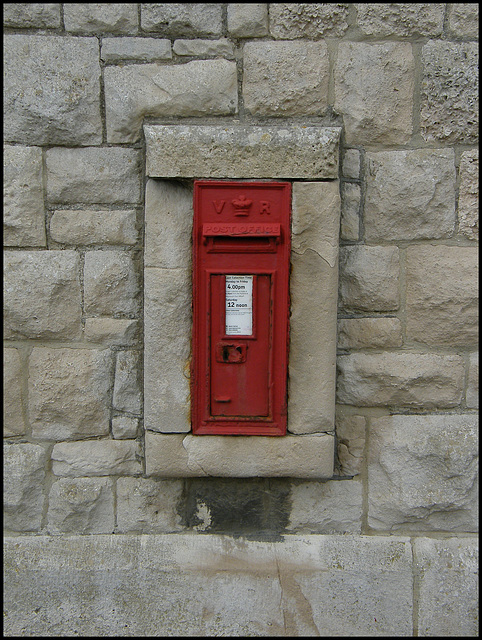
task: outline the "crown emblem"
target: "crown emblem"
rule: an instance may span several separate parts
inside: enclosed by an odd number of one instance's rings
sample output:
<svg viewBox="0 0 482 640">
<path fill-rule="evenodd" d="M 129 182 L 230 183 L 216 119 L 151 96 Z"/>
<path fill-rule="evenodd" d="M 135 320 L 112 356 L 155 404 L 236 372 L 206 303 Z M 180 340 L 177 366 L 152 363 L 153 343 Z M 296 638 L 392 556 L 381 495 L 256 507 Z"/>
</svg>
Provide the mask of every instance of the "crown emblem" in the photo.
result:
<svg viewBox="0 0 482 640">
<path fill-rule="evenodd" d="M 233 215 L 240 216 L 246 216 L 249 214 L 249 210 L 252 204 L 252 200 L 248 199 L 243 195 L 239 195 L 237 199 L 231 201 L 235 211 Z"/>
</svg>

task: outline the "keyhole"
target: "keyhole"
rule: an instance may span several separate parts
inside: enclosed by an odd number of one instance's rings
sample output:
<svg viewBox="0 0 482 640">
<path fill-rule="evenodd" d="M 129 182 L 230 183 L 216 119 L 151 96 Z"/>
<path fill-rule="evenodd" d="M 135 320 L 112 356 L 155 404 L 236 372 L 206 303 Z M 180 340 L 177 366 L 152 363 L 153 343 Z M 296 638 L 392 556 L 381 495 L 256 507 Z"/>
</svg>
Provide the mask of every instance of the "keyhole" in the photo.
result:
<svg viewBox="0 0 482 640">
<path fill-rule="evenodd" d="M 224 362 L 228 362 L 229 356 L 229 348 L 230 347 L 227 346 L 223 347 L 223 356 L 222 354 L 223 360 Z"/>
</svg>

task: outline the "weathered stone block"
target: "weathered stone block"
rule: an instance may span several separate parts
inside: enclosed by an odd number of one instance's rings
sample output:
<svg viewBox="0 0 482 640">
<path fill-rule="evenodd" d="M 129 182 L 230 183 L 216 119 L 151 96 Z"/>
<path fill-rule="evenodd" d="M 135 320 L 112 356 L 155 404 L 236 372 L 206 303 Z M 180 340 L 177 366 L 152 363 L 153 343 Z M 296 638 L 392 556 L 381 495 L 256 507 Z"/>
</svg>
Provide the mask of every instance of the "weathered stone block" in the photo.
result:
<svg viewBox="0 0 482 640">
<path fill-rule="evenodd" d="M 142 391 L 140 385 L 140 380 L 141 352 L 130 350 L 117 352 L 116 361 L 114 390 L 113 395 L 113 407 L 118 410 L 125 411 L 136 415 L 140 414 L 142 406 Z"/>
<path fill-rule="evenodd" d="M 141 8 L 141 26 L 143 30 L 159 32 L 163 34 L 176 36 L 221 35 L 222 31 L 222 5 L 215 3 L 183 3 L 179 4 L 173 3 L 142 3 Z"/>
<path fill-rule="evenodd" d="M 447 7 L 448 19 L 448 28 L 455 36 L 462 37 L 472 37 L 477 38 L 479 34 L 478 23 L 479 25 L 479 7 L 478 3 L 452 3 Z"/>
<path fill-rule="evenodd" d="M 310 126 L 243 126 L 157 125 L 145 125 L 144 129 L 147 151 L 147 176 L 166 178 L 172 177 L 249 178 L 284 178 L 337 179 L 340 129 L 335 127 L 329 128 Z"/>
<path fill-rule="evenodd" d="M 342 203 L 341 217 L 340 234 L 343 239 L 356 241 L 359 239 L 361 194 L 361 189 L 359 185 L 351 183 L 342 183 L 341 193 Z"/>
<path fill-rule="evenodd" d="M 3 433 L 4 437 L 24 435 L 26 432 L 26 427 L 23 416 L 22 401 L 23 378 L 20 358 L 18 350 L 13 348 L 4 348 L 3 353 Z"/>
<path fill-rule="evenodd" d="M 374 529 L 391 531 L 431 531 L 472 532 L 477 530 L 477 462 L 478 458 L 477 435 L 477 417 L 473 415 L 454 415 L 394 415 L 371 419 L 369 428 L 368 477 L 368 525 Z"/>
<path fill-rule="evenodd" d="M 244 46 L 243 79 L 243 94 L 245 108 L 252 114 L 267 116 L 322 115 L 328 107 L 329 59 L 327 43 L 293 42 L 267 42 L 249 42 Z M 277 73 L 272 73 L 275 67 Z"/>
<path fill-rule="evenodd" d="M 265 3 L 261 4 L 253 3 L 231 3 L 227 5 L 227 27 L 231 36 L 237 38 L 243 38 L 260 37 L 268 35 L 268 5 Z"/>
<path fill-rule="evenodd" d="M 407 339 L 430 345 L 448 347 L 478 345 L 478 253 L 476 248 L 438 245 L 419 245 L 406 248 L 406 331 Z"/>
<path fill-rule="evenodd" d="M 460 356 L 450 356 L 431 354 L 386 352 L 377 354 L 358 353 L 339 356 L 337 362 L 339 369 L 337 393 L 338 401 L 342 404 L 361 406 L 379 406 L 423 408 L 427 409 L 455 407 L 461 403 L 464 380 L 464 370 L 463 361 Z"/>
<path fill-rule="evenodd" d="M 45 471 L 46 456 L 44 448 L 36 444 L 23 443 L 19 444 L 4 445 L 4 529 L 21 532 L 38 531 L 41 525 L 44 500 L 43 487 L 45 476 Z"/>
<path fill-rule="evenodd" d="M 60 3 L 3 3 L 3 21 L 4 27 L 35 28 L 53 28 L 60 27 Z"/>
<path fill-rule="evenodd" d="M 4 122 L 5 141 L 36 145 L 50 144 L 75 145 L 101 144 L 102 140 L 102 126 L 100 112 L 100 71 L 97 38 L 72 38 L 53 36 L 15 34 L 4 36 L 4 112 L 9 115 Z"/>
<path fill-rule="evenodd" d="M 142 467 L 138 442 L 131 440 L 110 440 L 92 440 L 80 442 L 63 442 L 54 445 L 52 453 L 52 470 L 55 475 L 62 476 L 77 477 L 81 476 L 136 475 L 142 473 Z"/>
<path fill-rule="evenodd" d="M 409 142 L 412 132 L 412 119 L 414 76 L 414 61 L 411 44 L 392 42 L 377 44 L 361 42 L 340 42 L 335 70 L 335 96 L 334 109 L 344 117 L 346 144 L 401 144 Z"/>
<path fill-rule="evenodd" d="M 460 158 L 460 167 L 459 171 L 460 179 L 458 206 L 458 214 L 459 232 L 471 240 L 478 240 L 479 196 L 479 155 L 478 148 L 474 150 L 463 152 Z"/>
<path fill-rule="evenodd" d="M 135 3 L 118 3 L 114 4 L 110 3 L 66 3 L 64 7 L 64 22 L 66 31 L 76 33 L 97 34 L 106 33 L 129 34 L 137 33 L 138 27 L 138 22 L 137 7 Z"/>
<path fill-rule="evenodd" d="M 321 4 L 307 3 L 271 3 L 269 7 L 270 13 L 270 30 L 273 37 L 290 39 L 297 38 L 308 38 L 315 39 L 323 37 L 330 37 L 343 36 L 348 28 L 348 5 L 337 3 L 325 3 Z"/>
<path fill-rule="evenodd" d="M 3 240 L 4 246 L 46 246 L 45 221 L 43 190 L 42 149 L 35 147 L 14 146 L 4 145 L 4 220 L 3 224 L 4 236 Z"/>
<path fill-rule="evenodd" d="M 81 534 L 105 534 L 114 532 L 114 499 L 111 480 L 107 478 L 60 478 L 52 485 L 49 495 L 49 506 L 47 516 L 47 530 L 52 534 L 72 533 Z"/>
<path fill-rule="evenodd" d="M 235 62 L 222 59 L 215 60 L 197 60 L 178 65 L 166 65 L 162 66 L 154 64 L 132 65 L 121 67 L 107 67 L 104 72 L 107 137 L 109 142 L 118 143 L 135 142 L 140 139 L 144 116 L 160 117 L 165 116 L 187 117 L 195 116 L 231 115 L 237 112 L 237 75 Z"/>
<path fill-rule="evenodd" d="M 121 60 L 130 60 L 150 62 L 157 60 L 172 59 L 171 42 L 167 39 L 136 37 L 117 37 L 115 38 L 102 38 L 101 57 L 104 62 L 109 63 L 117 62 Z"/>
<path fill-rule="evenodd" d="M 125 346 L 133 345 L 137 342 L 139 335 L 139 321 L 129 319 L 99 318 L 85 318 L 84 336 L 85 340 L 89 342 L 108 345 Z"/>
<path fill-rule="evenodd" d="M 356 149 L 347 149 L 344 155 L 342 169 L 343 176 L 347 178 L 358 179 L 360 178 L 361 156 L 360 152 Z"/>
<path fill-rule="evenodd" d="M 466 394 L 466 406 L 469 408 L 479 408 L 479 388 L 478 375 L 479 365 L 478 367 L 479 359 L 479 354 L 478 352 L 470 354 L 469 359 L 468 380 Z"/>
<path fill-rule="evenodd" d="M 136 228 L 136 210 L 119 211 L 77 210 L 60 210 L 54 212 L 50 222 L 50 235 L 53 240 L 60 243 L 75 245 L 100 245 L 104 244 L 117 245 L 135 245 L 139 234 Z"/>
<path fill-rule="evenodd" d="M 436 150 L 415 150 L 368 153 L 366 159 L 366 191 L 364 212 L 365 236 L 369 242 L 448 237 L 453 234 L 455 223 L 455 157 L 452 149 Z"/>
<path fill-rule="evenodd" d="M 145 534 L 166 533 L 183 530 L 181 518 L 177 511 L 183 492 L 183 480 L 160 480 L 140 478 L 119 478 L 117 482 L 117 533 L 140 533 Z"/>
<path fill-rule="evenodd" d="M 421 85 L 420 130 L 423 139 L 428 142 L 466 143 L 477 142 L 478 138 L 478 44 L 474 42 L 453 42 L 437 40 L 431 40 L 422 47 L 423 75 Z"/>
<path fill-rule="evenodd" d="M 173 47 L 173 51 L 176 55 L 183 56 L 211 57 L 218 56 L 223 56 L 229 58 L 234 58 L 234 50 L 233 45 L 228 39 L 212 40 L 191 40 L 179 39 L 174 42 Z"/>
<path fill-rule="evenodd" d="M 117 416 L 112 419 L 112 434 L 115 439 L 136 439 L 138 432 L 138 419 L 133 417 L 125 416 Z"/>
<path fill-rule="evenodd" d="M 109 433 L 110 402 L 110 391 L 112 372 L 111 354 L 109 350 L 81 349 L 34 347 L 29 359 L 29 415 L 33 436 L 41 439 L 58 440 L 106 435 Z"/>
<path fill-rule="evenodd" d="M 117 313 L 132 314 L 138 313 L 140 308 L 140 294 L 138 278 L 134 261 L 130 253 L 119 251 L 109 250 L 107 251 L 90 251 L 85 254 L 84 277 L 84 307 L 86 312 L 105 315 L 113 315 Z"/>
<path fill-rule="evenodd" d="M 397 247 L 375 246 L 361 246 L 348 246 L 340 248 L 340 306 L 342 310 L 347 312 L 366 311 L 387 311 L 399 309 L 399 251 Z"/>
<path fill-rule="evenodd" d="M 441 36 L 443 29 L 445 3 L 400 3 L 396 4 L 380 3 L 357 3 L 355 7 L 357 12 L 357 23 L 364 34 L 372 36 L 413 36 L 417 37 L 430 36 Z"/>
<path fill-rule="evenodd" d="M 75 149 L 54 148 L 47 151 L 47 193 L 50 203 L 126 204 L 141 202 L 141 174 L 139 153 L 136 149 L 120 148 L 100 148 L 91 147 Z"/>
<path fill-rule="evenodd" d="M 79 269 L 79 257 L 75 251 L 39 251 L 34 252 L 18 251 L 4 253 L 4 338 L 34 338 L 75 339 L 79 337 L 81 332 L 81 303 Z"/>
<path fill-rule="evenodd" d="M 382 349 L 402 346 L 403 339 L 401 321 L 397 318 L 381 318 L 363 318 L 341 319 L 338 322 L 338 331 L 337 333 L 339 349 L 353 349 L 376 348 Z"/>
<path fill-rule="evenodd" d="M 353 476 L 361 473 L 364 455 L 366 436 L 366 419 L 364 416 L 349 414 L 344 412 L 342 407 L 338 407 L 336 419 L 337 455 L 336 474 L 342 476 Z"/>
</svg>

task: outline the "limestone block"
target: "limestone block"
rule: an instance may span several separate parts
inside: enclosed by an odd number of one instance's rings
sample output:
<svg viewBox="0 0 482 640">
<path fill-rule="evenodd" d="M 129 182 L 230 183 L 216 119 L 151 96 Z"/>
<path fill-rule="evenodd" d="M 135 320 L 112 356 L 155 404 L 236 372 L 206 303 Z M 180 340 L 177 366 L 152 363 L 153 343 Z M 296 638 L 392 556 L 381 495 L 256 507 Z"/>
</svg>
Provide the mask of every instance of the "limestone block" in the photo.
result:
<svg viewBox="0 0 482 640">
<path fill-rule="evenodd" d="M 91 440 L 80 442 L 63 442 L 55 444 L 52 451 L 52 470 L 55 475 L 72 477 L 122 475 L 136 475 L 142 473 L 139 445 L 135 440 L 105 440 Z"/>
<path fill-rule="evenodd" d="M 79 257 L 75 251 L 17 251 L 4 253 L 4 338 L 33 338 L 76 339 L 81 335 L 81 302 L 79 272 Z"/>
<path fill-rule="evenodd" d="M 84 308 L 87 313 L 110 315 L 118 313 L 129 314 L 135 314 L 139 312 L 140 306 L 140 292 L 136 265 L 130 253 L 113 250 L 106 251 L 89 251 L 85 254 L 84 277 Z"/>
<path fill-rule="evenodd" d="M 110 391 L 112 372 L 111 354 L 109 350 L 34 347 L 29 359 L 29 415 L 33 436 L 41 439 L 58 440 L 107 435 L 109 431 L 110 403 Z"/>
<path fill-rule="evenodd" d="M 145 273 L 144 333 L 145 337 L 144 368 L 144 391 L 145 395 L 144 418 L 146 429 L 165 432 L 190 432 L 190 407 L 189 366 L 191 327 L 191 285 L 189 271 L 178 269 L 168 269 L 146 268 Z"/>
<path fill-rule="evenodd" d="M 245 38 L 260 37 L 268 35 L 268 5 L 265 3 L 231 3 L 227 5 L 227 25 L 228 31 L 233 38 Z"/>
<path fill-rule="evenodd" d="M 382 349 L 402 346 L 403 339 L 401 321 L 397 318 L 388 318 L 378 317 L 376 318 L 362 318 L 340 319 L 338 322 L 338 329 L 337 336 L 339 349 L 354 349 L 375 348 Z"/>
<path fill-rule="evenodd" d="M 251 113 L 262 116 L 322 115 L 328 106 L 329 58 L 326 42 L 257 42 L 247 42 L 244 47 L 243 78 L 243 95 L 245 108 Z M 272 73 L 275 67 L 277 73 Z"/>
<path fill-rule="evenodd" d="M 221 35 L 223 29 L 222 24 L 222 5 L 215 3 L 177 3 L 142 3 L 141 8 L 141 26 L 144 31 L 155 31 L 167 35 L 177 36 Z"/>
<path fill-rule="evenodd" d="M 359 239 L 361 193 L 361 189 L 359 185 L 351 183 L 342 183 L 341 193 L 342 203 L 341 217 L 340 234 L 342 239 L 356 241 Z"/>
<path fill-rule="evenodd" d="M 365 448 L 366 434 L 366 418 L 363 416 L 344 413 L 342 408 L 338 406 L 336 418 L 337 456 L 337 475 L 344 476 L 353 476 L 361 473 Z"/>
<path fill-rule="evenodd" d="M 125 204 L 141 202 L 141 174 L 139 153 L 136 149 L 122 148 L 102 148 L 88 147 L 75 149 L 59 148 L 54 148 L 47 151 L 47 193 L 49 201 L 53 203 Z"/>
<path fill-rule="evenodd" d="M 144 116 L 160 117 L 169 116 L 183 117 L 194 116 L 231 115 L 237 112 L 237 75 L 235 62 L 222 59 L 214 60 L 195 60 L 184 64 L 168 65 L 147 64 L 118 67 L 108 66 L 104 72 L 107 136 L 109 142 L 117 143 L 135 142 L 140 139 Z"/>
<path fill-rule="evenodd" d="M 473 37 L 477 38 L 479 34 L 478 24 L 479 22 L 479 8 L 478 3 L 451 3 L 448 7 L 448 28 L 455 36 L 464 37 Z"/>
<path fill-rule="evenodd" d="M 336 127 L 327 128 L 323 127 L 290 125 L 280 126 L 245 126 L 155 125 L 144 125 L 146 144 L 146 170 L 148 176 L 166 178 L 172 177 L 249 178 L 283 178 L 338 179 L 338 148 L 341 129 Z"/>
<path fill-rule="evenodd" d="M 292 485 L 291 492 L 291 500 L 292 506 L 287 530 L 292 532 L 303 533 L 344 534 L 351 533 L 361 533 L 362 501 L 362 483 L 355 480 L 346 480 L 342 481 L 333 480 L 326 482 L 319 482 L 313 481 Z"/>
<path fill-rule="evenodd" d="M 4 445 L 4 475 L 3 479 L 4 487 L 4 528 L 8 530 L 26 532 L 39 530 L 41 525 L 44 497 L 42 488 L 45 477 L 45 467 L 46 457 L 44 448 L 36 444 L 22 443 L 18 444 Z"/>
<path fill-rule="evenodd" d="M 114 63 L 123 60 L 130 60 L 150 62 L 157 60 L 166 60 L 172 58 L 171 43 L 169 39 L 136 37 L 117 37 L 113 38 L 102 38 L 101 58 L 106 63 Z"/>
<path fill-rule="evenodd" d="M 377 354 L 359 353 L 339 356 L 337 362 L 339 369 L 337 395 L 339 403 L 357 406 L 378 406 L 422 408 L 426 409 L 455 407 L 461 403 L 464 380 L 464 370 L 463 361 L 460 356 L 452 356 L 406 352 L 386 352 Z"/>
<path fill-rule="evenodd" d="M 136 210 L 121 211 L 97 210 L 60 210 L 54 212 L 50 222 L 50 236 L 56 242 L 73 245 L 101 245 L 105 244 L 114 245 L 135 245 L 139 236 L 136 227 Z"/>
<path fill-rule="evenodd" d="M 331 478 L 333 473 L 334 439 L 332 435 L 324 434 L 276 437 L 264 436 L 198 436 L 178 434 L 160 434 L 147 431 L 146 436 L 146 472 L 147 476 L 168 477 L 211 476 L 218 477 L 266 477 Z"/>
<path fill-rule="evenodd" d="M 5 246 L 46 246 L 44 202 L 43 197 L 43 190 L 42 149 L 35 147 L 13 146 L 4 145 L 4 220 L 3 224 L 4 236 L 3 242 Z"/>
<path fill-rule="evenodd" d="M 344 155 L 342 169 L 343 176 L 347 178 L 358 179 L 360 178 L 361 156 L 360 152 L 356 149 L 347 149 Z"/>
<path fill-rule="evenodd" d="M 23 416 L 22 405 L 22 389 L 23 385 L 22 368 L 18 349 L 4 347 L 3 356 L 3 431 L 4 437 L 24 435 L 26 432 L 26 427 Z"/>
<path fill-rule="evenodd" d="M 455 157 L 452 149 L 442 150 L 435 149 L 379 152 L 366 153 L 366 189 L 364 213 L 365 237 L 369 242 L 449 237 L 453 234 L 455 223 Z"/>
<path fill-rule="evenodd" d="M 391 3 L 355 3 L 357 14 L 357 24 L 364 34 L 372 36 L 413 36 L 417 37 L 430 36 L 440 36 L 443 31 L 445 4 L 441 3 Z"/>
<path fill-rule="evenodd" d="M 47 516 L 47 529 L 50 534 L 72 533 L 79 534 L 105 534 L 114 532 L 114 499 L 111 480 L 107 478 L 60 478 L 53 483 L 49 495 L 49 506 Z"/>
<path fill-rule="evenodd" d="M 343 36 L 348 28 L 348 5 L 338 3 L 321 4 L 303 3 L 297 4 L 291 3 L 271 3 L 269 7 L 270 21 L 270 30 L 273 37 L 289 39 L 298 38 L 306 38 L 315 39 L 323 37 L 330 37 Z"/>
<path fill-rule="evenodd" d="M 86 341 L 105 345 L 126 346 L 131 346 L 137 342 L 139 333 L 139 322 L 136 320 L 115 318 L 85 318 L 84 337 Z"/>
<path fill-rule="evenodd" d="M 411 44 L 396 42 L 387 42 L 374 44 L 362 42 L 340 42 L 335 70 L 335 95 L 334 110 L 344 117 L 346 144 L 401 144 L 409 142 L 412 134 L 412 119 L 414 76 L 414 61 Z"/>
<path fill-rule="evenodd" d="M 212 40 L 193 40 L 179 39 L 174 42 L 173 47 L 173 51 L 176 55 L 183 56 L 211 57 L 216 56 L 223 56 L 229 58 L 234 58 L 234 52 L 233 45 L 228 39 Z"/>
<path fill-rule="evenodd" d="M 478 566 L 478 539 L 457 537 L 446 539 L 414 538 L 414 564 L 419 583 L 419 601 L 417 625 L 419 635 L 436 637 L 477 636 L 479 631 Z"/>
<path fill-rule="evenodd" d="M 477 475 L 478 451 L 477 416 L 469 415 L 442 414 L 438 415 L 394 415 L 371 419 L 369 430 L 370 445 L 368 455 L 368 525 L 376 530 L 397 531 L 429 531 L 476 532 L 478 524 Z"/>
<path fill-rule="evenodd" d="M 468 378 L 466 394 L 466 406 L 469 408 L 479 408 L 479 390 L 478 375 L 479 365 L 478 367 L 479 359 L 479 354 L 478 352 L 470 354 L 469 359 Z"/>
<path fill-rule="evenodd" d="M 479 180 L 479 157 L 478 148 L 470 151 L 462 152 L 460 159 L 460 167 L 459 171 L 460 179 L 458 206 L 458 212 L 459 232 L 471 240 L 478 240 Z"/>
<path fill-rule="evenodd" d="M 132 439 L 136 438 L 138 431 L 138 419 L 128 416 L 117 416 L 112 418 L 112 434 L 115 439 Z"/>
<path fill-rule="evenodd" d="M 146 185 L 145 226 L 145 244 L 144 263 L 146 267 L 176 268 L 191 269 L 192 240 L 193 200 L 193 188 L 174 181 L 148 179 Z"/>
<path fill-rule="evenodd" d="M 439 245 L 419 245 L 406 248 L 406 331 L 407 339 L 434 346 L 443 346 L 451 348 L 455 346 L 476 346 L 478 342 L 478 255 L 477 248 Z"/>
<path fill-rule="evenodd" d="M 102 126 L 100 112 L 100 70 L 97 38 L 92 38 L 13 34 L 4 36 L 4 113 L 9 115 L 4 120 L 4 133 L 6 141 L 35 145 L 51 144 L 74 145 L 100 144 L 102 140 Z"/>
<path fill-rule="evenodd" d="M 113 407 L 118 410 L 125 411 L 136 415 L 140 415 L 142 404 L 142 391 L 140 385 L 141 352 L 131 350 L 117 352 L 116 361 L 114 390 L 113 395 Z"/>
<path fill-rule="evenodd" d="M 4 27 L 35 28 L 56 28 L 60 27 L 60 3 L 3 3 L 3 23 Z"/>
<path fill-rule="evenodd" d="M 178 509 L 183 493 L 183 480 L 160 480 L 140 478 L 119 478 L 117 482 L 117 533 L 132 533 L 153 534 L 175 532 L 183 529 Z"/>
<path fill-rule="evenodd" d="M 340 247 L 340 306 L 342 310 L 347 312 L 368 311 L 387 311 L 399 309 L 399 251 L 397 247 L 359 245 Z"/>
<path fill-rule="evenodd" d="M 131 34 L 137 33 L 138 27 L 138 15 L 136 3 L 99 3 L 95 4 L 81 3 L 66 3 L 64 7 L 64 22 L 66 31 L 75 33 L 96 34 L 104 33 Z"/>
<path fill-rule="evenodd" d="M 420 131 L 423 139 L 428 142 L 465 143 L 476 143 L 478 139 L 478 44 L 474 42 L 454 42 L 438 40 L 429 40 L 422 48 L 423 75 L 421 84 Z"/>
</svg>

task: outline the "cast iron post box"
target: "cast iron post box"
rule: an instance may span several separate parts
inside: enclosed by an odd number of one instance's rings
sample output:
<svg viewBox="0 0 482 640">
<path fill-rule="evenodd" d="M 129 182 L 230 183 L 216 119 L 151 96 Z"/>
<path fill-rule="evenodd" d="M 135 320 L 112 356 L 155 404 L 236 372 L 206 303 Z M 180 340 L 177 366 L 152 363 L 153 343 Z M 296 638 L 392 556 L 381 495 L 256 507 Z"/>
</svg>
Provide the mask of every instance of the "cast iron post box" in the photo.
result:
<svg viewBox="0 0 482 640">
<path fill-rule="evenodd" d="M 191 368 L 191 413 L 193 434 L 270 435 L 286 435 L 287 413 L 287 370 L 289 327 L 289 291 L 291 184 L 279 182 L 232 182 L 199 180 L 194 182 L 193 271 L 193 358 Z"/>
</svg>

